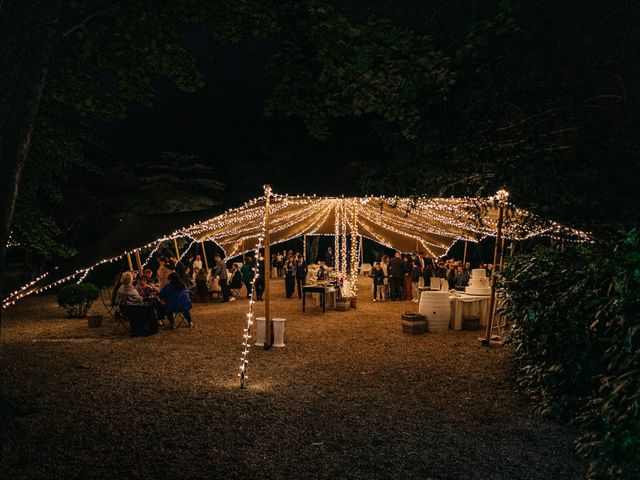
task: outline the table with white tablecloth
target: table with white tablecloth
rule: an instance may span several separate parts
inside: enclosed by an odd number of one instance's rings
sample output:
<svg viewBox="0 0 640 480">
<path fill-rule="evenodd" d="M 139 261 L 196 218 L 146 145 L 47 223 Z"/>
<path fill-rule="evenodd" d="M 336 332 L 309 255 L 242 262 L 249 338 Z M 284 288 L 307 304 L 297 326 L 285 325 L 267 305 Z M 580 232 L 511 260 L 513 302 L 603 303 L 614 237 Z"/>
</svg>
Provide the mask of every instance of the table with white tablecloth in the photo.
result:
<svg viewBox="0 0 640 480">
<path fill-rule="evenodd" d="M 477 295 L 470 295 L 462 293 L 456 293 L 449 296 L 451 308 L 451 313 L 450 328 L 457 330 L 462 330 L 463 326 L 463 319 L 473 319 L 478 318 L 480 326 L 485 326 L 489 317 L 490 300 L 490 296 L 486 295 L 481 296 Z"/>
</svg>

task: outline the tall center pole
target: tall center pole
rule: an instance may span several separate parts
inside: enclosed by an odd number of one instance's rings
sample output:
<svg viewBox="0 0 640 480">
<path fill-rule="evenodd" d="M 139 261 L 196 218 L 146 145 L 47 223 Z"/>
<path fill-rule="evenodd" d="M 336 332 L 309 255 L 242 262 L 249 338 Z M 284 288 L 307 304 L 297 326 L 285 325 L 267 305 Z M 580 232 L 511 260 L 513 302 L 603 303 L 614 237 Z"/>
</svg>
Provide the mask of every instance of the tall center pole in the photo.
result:
<svg viewBox="0 0 640 480">
<path fill-rule="evenodd" d="M 204 241 L 205 240 L 201 240 L 201 242 L 203 258 L 205 266 L 207 272 L 209 272 L 209 267 L 206 252 Z"/>
<path fill-rule="evenodd" d="M 463 266 L 466 265 L 467 253 L 468 244 L 468 240 L 466 238 L 465 241 L 464 247 L 463 262 Z"/>
<path fill-rule="evenodd" d="M 180 260 L 180 253 L 177 242 L 176 238 L 174 236 L 173 241 L 173 243 L 176 255 L 176 259 Z"/>
<path fill-rule="evenodd" d="M 270 275 L 271 271 L 270 250 L 270 228 L 269 224 L 270 218 L 270 200 L 271 188 L 269 184 L 264 185 L 265 203 L 265 216 L 264 261 L 264 282 L 265 288 L 264 292 L 265 312 L 265 330 L 264 349 L 270 348 L 271 344 L 271 331 L 270 296 Z"/>
<path fill-rule="evenodd" d="M 141 259 L 139 250 L 136 250 L 135 253 L 136 262 L 138 269 L 138 270 L 140 277 L 143 275 L 143 271 Z"/>
<path fill-rule="evenodd" d="M 491 277 L 491 291 L 489 311 L 489 317 L 486 326 L 485 337 L 482 341 L 483 345 L 490 345 L 492 326 L 494 317 L 496 298 L 496 280 L 495 276 L 498 266 L 497 262 L 502 254 L 501 250 L 502 242 L 502 233 L 504 217 L 504 210 L 506 203 L 506 199 L 508 195 L 507 191 L 502 190 L 498 192 L 497 196 L 499 208 L 499 216 L 497 226 L 497 232 L 494 250 L 494 262 Z"/>
</svg>

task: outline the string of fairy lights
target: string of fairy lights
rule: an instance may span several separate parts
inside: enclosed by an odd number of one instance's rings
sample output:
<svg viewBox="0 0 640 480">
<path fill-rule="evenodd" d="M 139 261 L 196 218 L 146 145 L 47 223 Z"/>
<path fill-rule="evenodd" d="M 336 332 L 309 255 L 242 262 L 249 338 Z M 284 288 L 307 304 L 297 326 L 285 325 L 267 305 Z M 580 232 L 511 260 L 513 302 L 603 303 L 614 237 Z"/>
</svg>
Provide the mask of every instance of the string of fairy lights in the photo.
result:
<svg viewBox="0 0 640 480">
<path fill-rule="evenodd" d="M 251 328 L 254 322 L 254 314 L 253 307 L 255 303 L 254 297 L 256 281 L 260 275 L 259 271 L 260 261 L 260 252 L 266 233 L 266 211 L 267 205 L 265 201 L 261 232 L 258 238 L 255 250 L 255 260 L 254 275 L 251 284 L 251 294 L 249 300 L 249 309 L 246 315 L 246 321 L 243 333 L 242 353 L 240 360 L 240 370 L 239 374 L 240 380 L 240 388 L 245 389 L 245 383 L 248 379 L 247 373 L 248 357 L 250 348 L 251 334 Z M 265 198 L 269 198 L 271 194 L 271 188 L 265 185 Z M 269 271 L 266 265 L 265 265 L 265 272 Z M 270 320 L 265 318 L 265 321 Z"/>
<path fill-rule="evenodd" d="M 392 248 L 398 248 L 398 242 L 406 247 L 414 242 L 435 258 L 446 254 L 456 241 L 461 239 L 475 242 L 487 236 L 495 236 L 497 224 L 497 209 L 494 196 L 484 200 L 488 206 L 480 224 L 474 216 L 473 208 L 478 199 L 468 197 L 458 198 L 405 198 L 378 196 L 352 197 L 292 196 L 270 192 L 272 220 L 270 228 L 274 244 L 304 235 L 334 235 L 334 267 L 344 277 L 347 271 L 346 254 L 347 219 L 351 224 L 350 231 L 357 236 L 360 228 L 366 237 Z M 6 308 L 28 295 L 40 293 L 72 280 L 84 281 L 92 270 L 104 264 L 122 260 L 128 254 L 151 250 L 144 267 L 165 241 L 181 238 L 191 239 L 191 243 L 181 258 L 196 241 L 214 241 L 228 257 L 252 250 L 242 248 L 246 240 L 252 242 L 262 234 L 261 227 L 264 215 L 265 195 L 248 201 L 240 207 L 228 210 L 217 216 L 176 231 L 145 245 L 99 261 L 89 267 L 77 270 L 53 282 L 42 285 L 54 272 L 45 273 L 11 293 L 2 300 L 2 307 Z M 506 239 L 522 240 L 537 236 L 581 242 L 593 242 L 589 234 L 537 216 L 508 204 L 506 195 L 503 202 L 513 211 L 503 230 Z M 333 226 L 326 221 L 332 212 L 334 217 Z M 354 210 L 355 218 L 348 220 L 349 212 Z"/>
</svg>

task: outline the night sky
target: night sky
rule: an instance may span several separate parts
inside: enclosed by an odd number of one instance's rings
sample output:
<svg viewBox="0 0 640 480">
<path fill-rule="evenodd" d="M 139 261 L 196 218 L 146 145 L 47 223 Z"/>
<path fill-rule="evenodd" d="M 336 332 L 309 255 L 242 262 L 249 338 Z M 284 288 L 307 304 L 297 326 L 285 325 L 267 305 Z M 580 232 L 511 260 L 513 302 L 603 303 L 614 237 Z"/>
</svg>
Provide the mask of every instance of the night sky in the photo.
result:
<svg viewBox="0 0 640 480">
<path fill-rule="evenodd" d="M 274 84 L 263 65 L 276 47 L 266 42 L 245 41 L 231 45 L 218 45 L 204 27 L 188 27 L 183 30 L 184 41 L 205 78 L 206 86 L 193 94 L 179 92 L 168 79 L 158 77 L 153 81 L 158 93 L 152 107 L 130 104 L 127 120 L 101 125 L 108 149 L 107 156 L 122 160 L 127 166 L 141 162 L 152 163 L 166 151 L 197 156 L 200 162 L 214 166 L 217 178 L 227 186 L 218 199 L 226 209 L 236 206 L 260 194 L 263 183 L 271 183 L 275 191 L 283 193 L 314 193 L 324 195 L 351 195 L 360 193 L 356 184 L 362 160 L 383 155 L 383 148 L 365 119 L 346 119 L 331 122 L 332 135 L 328 140 L 320 141 L 309 137 L 300 119 L 281 116 L 266 118 L 263 114 L 263 105 Z M 469 8 L 469 2 L 373 1 L 345 1 L 339 2 L 341 11 L 357 20 L 363 20 L 372 15 L 384 16 L 396 23 L 445 41 L 461 34 L 475 19 L 477 7 Z"/>
</svg>

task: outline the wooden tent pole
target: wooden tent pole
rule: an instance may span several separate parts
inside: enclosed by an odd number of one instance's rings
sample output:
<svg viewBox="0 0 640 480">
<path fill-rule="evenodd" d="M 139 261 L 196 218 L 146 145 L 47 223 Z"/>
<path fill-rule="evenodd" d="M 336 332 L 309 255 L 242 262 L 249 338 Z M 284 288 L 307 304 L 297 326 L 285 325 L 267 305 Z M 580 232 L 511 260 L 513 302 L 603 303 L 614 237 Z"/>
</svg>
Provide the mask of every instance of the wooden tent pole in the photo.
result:
<svg viewBox="0 0 640 480">
<path fill-rule="evenodd" d="M 138 269 L 139 275 L 142 276 L 143 272 L 142 264 L 140 256 L 140 251 L 138 250 L 135 251 L 135 256 Z"/>
<path fill-rule="evenodd" d="M 174 236 L 173 241 L 173 243 L 176 255 L 176 259 L 179 260 L 180 258 L 180 254 L 176 238 Z"/>
<path fill-rule="evenodd" d="M 200 241 L 202 248 L 203 258 L 205 266 L 207 272 L 209 272 L 209 267 L 207 258 L 206 251 L 204 243 L 204 239 Z"/>
<path fill-rule="evenodd" d="M 270 227 L 269 223 L 270 219 L 270 200 L 271 188 L 269 184 L 264 185 L 265 199 L 265 235 L 264 240 L 265 244 L 264 249 L 264 277 L 265 287 L 264 291 L 265 311 L 265 327 L 264 350 L 270 348 L 271 344 L 271 331 L 270 294 L 270 276 L 271 270 L 270 263 Z"/>
<path fill-rule="evenodd" d="M 303 235 L 303 256 L 305 260 L 308 264 L 307 255 L 307 234 Z"/>
<path fill-rule="evenodd" d="M 127 259 L 128 261 L 129 271 L 133 272 L 134 271 L 132 261 L 131 256 L 129 252 L 127 252 Z"/>
<path fill-rule="evenodd" d="M 467 254 L 468 243 L 468 239 L 465 239 L 464 249 L 463 260 L 463 268 L 466 264 Z"/>
<path fill-rule="evenodd" d="M 483 345 L 490 345 L 492 326 L 494 315 L 496 299 L 496 283 L 495 272 L 498 267 L 497 263 L 500 256 L 499 248 L 502 243 L 502 231 L 504 216 L 504 210 L 506 201 L 499 201 L 499 216 L 497 226 L 497 232 L 494 250 L 494 261 L 491 276 L 491 290 L 489 312 L 489 317 L 486 324 L 485 336 L 482 340 Z"/>
<path fill-rule="evenodd" d="M 505 237 L 503 236 L 501 244 L 500 255 L 500 261 L 499 263 L 500 267 L 500 271 L 502 270 L 504 257 L 505 243 Z"/>
</svg>

